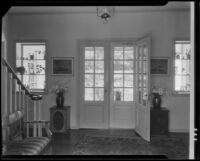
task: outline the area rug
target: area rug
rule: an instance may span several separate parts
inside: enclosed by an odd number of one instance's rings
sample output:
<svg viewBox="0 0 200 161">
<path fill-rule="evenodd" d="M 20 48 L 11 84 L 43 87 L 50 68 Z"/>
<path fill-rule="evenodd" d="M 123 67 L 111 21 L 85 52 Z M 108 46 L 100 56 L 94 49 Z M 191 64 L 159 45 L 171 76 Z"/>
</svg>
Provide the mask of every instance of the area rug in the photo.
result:
<svg viewBox="0 0 200 161">
<path fill-rule="evenodd" d="M 84 135 L 80 140 L 75 146 L 72 154 L 75 155 L 163 155 L 167 156 L 168 159 L 187 159 L 188 157 L 188 146 L 183 143 L 181 139 L 177 138 L 153 137 L 149 143 L 145 141 L 141 138 L 136 136 L 131 138 L 129 136 L 128 138 L 124 137 L 112 137 L 106 136 Z"/>
</svg>

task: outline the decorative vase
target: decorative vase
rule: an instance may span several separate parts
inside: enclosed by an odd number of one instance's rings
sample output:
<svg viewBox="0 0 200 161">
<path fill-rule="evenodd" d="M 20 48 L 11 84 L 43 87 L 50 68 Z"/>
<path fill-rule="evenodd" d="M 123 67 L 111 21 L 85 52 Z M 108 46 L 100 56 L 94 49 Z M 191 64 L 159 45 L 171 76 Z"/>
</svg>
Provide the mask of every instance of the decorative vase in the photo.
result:
<svg viewBox="0 0 200 161">
<path fill-rule="evenodd" d="M 64 98 L 63 93 L 58 93 L 56 99 L 57 108 L 58 107 L 63 107 L 64 103 Z"/>
<path fill-rule="evenodd" d="M 156 93 L 155 95 L 154 93 L 153 102 L 153 107 L 156 109 L 160 109 L 161 107 L 160 108 L 161 104 L 161 96 L 160 95 Z"/>
</svg>

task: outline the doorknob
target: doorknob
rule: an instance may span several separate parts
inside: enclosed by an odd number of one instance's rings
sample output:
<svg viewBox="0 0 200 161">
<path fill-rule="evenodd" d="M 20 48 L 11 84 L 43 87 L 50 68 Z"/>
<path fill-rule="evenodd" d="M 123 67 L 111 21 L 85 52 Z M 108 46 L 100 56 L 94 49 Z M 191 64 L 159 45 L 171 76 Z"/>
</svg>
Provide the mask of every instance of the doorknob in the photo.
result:
<svg viewBox="0 0 200 161">
<path fill-rule="evenodd" d="M 107 93 L 109 91 L 106 89 L 104 89 L 104 93 Z"/>
</svg>

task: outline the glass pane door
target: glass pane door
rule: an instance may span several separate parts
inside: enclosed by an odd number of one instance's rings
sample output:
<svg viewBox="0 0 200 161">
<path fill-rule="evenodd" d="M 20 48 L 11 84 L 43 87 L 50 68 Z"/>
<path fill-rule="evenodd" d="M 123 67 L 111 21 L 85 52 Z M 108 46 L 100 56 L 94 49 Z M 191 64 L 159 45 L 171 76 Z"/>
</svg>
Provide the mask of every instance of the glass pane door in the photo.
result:
<svg viewBox="0 0 200 161">
<path fill-rule="evenodd" d="M 147 101 L 148 97 L 147 98 L 148 92 L 147 84 L 148 82 L 148 77 L 147 73 L 148 69 L 147 61 L 148 61 L 147 53 L 148 53 L 146 45 L 140 45 L 142 46 L 138 46 L 138 50 L 137 54 L 136 63 L 135 61 L 138 70 L 136 70 L 136 85 L 138 88 L 138 103 L 145 106 L 147 105 Z"/>
<path fill-rule="evenodd" d="M 85 48 L 84 54 L 85 52 L 84 59 L 84 100 L 87 101 L 104 101 L 104 47 L 100 47 L 98 46 L 96 47 L 92 46 L 88 47 L 90 46 L 86 47 Z"/>
<path fill-rule="evenodd" d="M 114 87 L 113 86 L 114 92 L 114 101 L 124 101 L 122 102 L 130 101 L 134 101 L 134 96 L 133 98 L 134 90 L 134 79 L 135 75 L 134 62 L 134 47 L 132 46 L 115 46 L 114 49 L 113 65 L 114 65 L 113 71 L 113 75 Z"/>
</svg>

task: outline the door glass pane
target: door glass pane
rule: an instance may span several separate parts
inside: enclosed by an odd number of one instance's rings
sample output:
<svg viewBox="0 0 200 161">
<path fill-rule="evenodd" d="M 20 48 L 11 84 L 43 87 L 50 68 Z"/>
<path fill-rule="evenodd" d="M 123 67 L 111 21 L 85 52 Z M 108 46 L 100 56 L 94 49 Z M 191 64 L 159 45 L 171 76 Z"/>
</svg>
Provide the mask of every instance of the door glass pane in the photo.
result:
<svg viewBox="0 0 200 161">
<path fill-rule="evenodd" d="M 123 47 L 114 47 L 114 59 L 123 59 Z"/>
<path fill-rule="evenodd" d="M 139 48 L 136 48 L 135 58 L 138 59 L 139 55 L 138 57 L 139 53 Z"/>
<path fill-rule="evenodd" d="M 104 73 L 104 61 L 95 61 L 95 73 Z"/>
<path fill-rule="evenodd" d="M 123 74 L 114 74 L 114 87 L 123 87 Z"/>
<path fill-rule="evenodd" d="M 133 52 L 133 47 L 125 47 L 124 50 L 124 59 L 134 59 L 134 52 L 133 54 L 134 50 Z"/>
<path fill-rule="evenodd" d="M 85 83 L 84 81 L 85 87 L 85 100 L 88 101 L 103 101 L 104 99 L 104 59 L 104 47 L 85 47 Z M 94 88 L 96 87 L 102 87 L 100 88 Z M 99 74 L 96 74 L 97 73 Z"/>
<path fill-rule="evenodd" d="M 124 88 L 124 101 L 133 101 L 133 88 Z"/>
<path fill-rule="evenodd" d="M 135 73 L 138 73 L 138 63 L 139 65 L 138 61 L 135 61 Z"/>
<path fill-rule="evenodd" d="M 123 61 L 114 61 L 114 73 L 123 73 Z"/>
<path fill-rule="evenodd" d="M 95 47 L 95 59 L 99 59 L 100 60 L 104 59 L 104 47 Z"/>
<path fill-rule="evenodd" d="M 139 59 L 142 60 L 143 54 L 143 47 L 141 45 L 139 48 Z"/>
<path fill-rule="evenodd" d="M 85 100 L 88 101 L 93 101 L 94 99 L 94 89 L 92 88 L 85 88 Z"/>
<path fill-rule="evenodd" d="M 92 74 L 85 74 L 85 87 L 93 87 L 94 85 L 94 75 Z"/>
<path fill-rule="evenodd" d="M 123 101 L 123 88 L 114 88 L 114 100 L 117 101 Z"/>
<path fill-rule="evenodd" d="M 125 74 L 124 77 L 124 87 L 133 87 L 134 82 L 133 81 L 133 75 L 131 74 Z"/>
<path fill-rule="evenodd" d="M 104 99 L 104 88 L 95 88 L 95 101 L 103 101 Z"/>
<path fill-rule="evenodd" d="M 147 88 L 143 88 L 143 105 L 146 106 L 147 104 L 147 98 L 148 100 L 147 93 Z"/>
<path fill-rule="evenodd" d="M 147 73 L 147 61 L 143 61 L 143 73 Z"/>
<path fill-rule="evenodd" d="M 139 77 L 138 82 L 138 86 L 141 87 L 142 87 L 142 75 L 139 75 L 138 79 Z"/>
<path fill-rule="evenodd" d="M 147 60 L 147 55 L 148 57 L 147 53 L 148 55 L 148 49 L 146 45 L 144 45 L 143 48 L 143 60 Z"/>
<path fill-rule="evenodd" d="M 138 74 L 136 74 L 135 77 L 135 85 L 137 88 L 138 84 Z"/>
<path fill-rule="evenodd" d="M 104 75 L 102 74 L 95 74 L 95 87 L 104 87 Z"/>
<path fill-rule="evenodd" d="M 85 61 L 85 73 L 94 73 L 94 61 Z"/>
<path fill-rule="evenodd" d="M 92 47 L 85 47 L 85 59 L 94 59 L 94 48 Z"/>
<path fill-rule="evenodd" d="M 143 75 L 143 87 L 147 87 L 147 75 Z"/>
<path fill-rule="evenodd" d="M 139 88 L 138 93 L 138 101 L 140 105 L 142 102 L 142 90 L 143 89 Z"/>
<path fill-rule="evenodd" d="M 124 73 L 133 73 L 133 61 L 124 61 Z"/>
<path fill-rule="evenodd" d="M 142 71 L 142 61 L 139 61 L 139 73 L 143 72 Z"/>
</svg>

